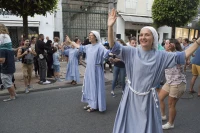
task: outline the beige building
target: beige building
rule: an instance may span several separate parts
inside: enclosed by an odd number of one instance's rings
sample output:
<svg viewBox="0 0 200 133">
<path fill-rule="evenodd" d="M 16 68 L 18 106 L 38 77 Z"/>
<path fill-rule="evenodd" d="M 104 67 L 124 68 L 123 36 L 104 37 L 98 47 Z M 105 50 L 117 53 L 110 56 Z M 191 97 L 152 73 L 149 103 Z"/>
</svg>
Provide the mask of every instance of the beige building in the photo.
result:
<svg viewBox="0 0 200 133">
<path fill-rule="evenodd" d="M 138 38 L 141 27 L 148 26 L 152 25 L 153 21 L 152 18 L 151 9 L 153 2 L 153 0 L 118 0 L 117 5 L 117 9 L 119 16 L 117 20 L 116 33 L 116 34 L 121 34 L 121 37 L 123 39 L 127 41 L 127 37 L 130 36 L 135 36 Z M 160 42 L 164 39 L 162 38 L 167 38 L 171 37 L 171 28 L 165 26 L 158 29 L 158 32 L 160 36 Z"/>
<path fill-rule="evenodd" d="M 119 16 L 117 20 L 116 29 L 116 31 L 115 31 L 118 37 L 120 37 L 126 41 L 127 41 L 127 37 L 131 35 L 134 36 L 138 37 L 139 35 L 140 29 L 145 26 L 149 26 L 152 25 L 153 21 L 151 12 L 151 8 L 154 0 L 118 0 L 117 3 L 117 9 Z M 179 28 L 178 26 L 176 29 L 176 38 L 180 37 L 192 39 L 193 37 L 197 37 L 198 35 L 197 25 L 195 28 L 193 21 L 192 23 L 188 24 L 188 26 Z M 164 26 L 157 29 L 158 32 L 160 37 L 159 41 L 160 43 L 164 40 L 162 39 L 171 38 L 171 31 L 172 31 L 171 27 L 165 26 Z"/>
</svg>

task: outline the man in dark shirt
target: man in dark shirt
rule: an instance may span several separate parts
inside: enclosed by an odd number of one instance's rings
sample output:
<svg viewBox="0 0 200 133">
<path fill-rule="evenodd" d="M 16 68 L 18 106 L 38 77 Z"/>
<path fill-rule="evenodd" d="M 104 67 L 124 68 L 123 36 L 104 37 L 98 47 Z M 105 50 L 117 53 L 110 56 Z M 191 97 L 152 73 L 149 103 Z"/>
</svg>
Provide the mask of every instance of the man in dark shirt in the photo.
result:
<svg viewBox="0 0 200 133">
<path fill-rule="evenodd" d="M 47 80 L 46 79 L 47 66 L 46 61 L 46 55 L 45 50 L 48 50 L 48 46 L 47 48 L 44 42 L 44 36 L 45 35 L 41 34 L 40 33 L 39 38 L 36 43 L 35 49 L 38 57 L 39 71 L 40 79 L 40 83 L 44 84 L 48 84 L 51 82 Z"/>
</svg>

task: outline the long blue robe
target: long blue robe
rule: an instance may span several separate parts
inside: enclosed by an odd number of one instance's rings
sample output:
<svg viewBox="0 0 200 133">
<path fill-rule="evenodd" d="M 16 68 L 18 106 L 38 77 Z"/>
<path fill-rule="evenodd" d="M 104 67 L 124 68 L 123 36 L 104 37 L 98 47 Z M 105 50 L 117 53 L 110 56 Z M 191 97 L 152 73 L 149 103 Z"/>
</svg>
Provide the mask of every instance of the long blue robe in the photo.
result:
<svg viewBox="0 0 200 133">
<path fill-rule="evenodd" d="M 87 103 L 88 103 L 89 106 L 94 109 L 99 109 L 99 111 L 105 111 L 106 109 L 106 99 L 105 90 L 104 71 L 103 64 L 104 58 L 106 58 L 107 57 L 109 52 L 101 43 L 98 43 L 94 45 L 90 44 L 85 46 L 80 46 L 80 52 L 85 52 L 87 56 L 86 61 L 87 64 L 86 67 L 83 84 L 82 92 L 82 97 L 81 101 Z"/>
<path fill-rule="evenodd" d="M 113 133 L 163 133 L 159 101 L 158 100 L 158 96 L 155 89 L 149 90 L 156 87 L 156 85 L 160 82 L 160 78 L 161 78 L 166 68 L 172 67 L 177 64 L 185 64 L 185 52 L 174 53 L 170 53 L 163 51 L 158 51 L 153 49 L 150 51 L 144 51 L 141 47 L 133 48 L 128 47 L 124 47 L 117 43 L 116 43 L 114 47 L 112 52 L 119 56 L 124 62 L 127 72 L 127 77 L 129 81 L 131 87 L 134 91 L 130 89 L 128 82 L 126 84 L 125 90 L 122 98 L 117 112 L 113 130 Z M 139 95 L 135 93 L 139 92 L 140 93 L 149 92 L 147 95 Z"/>
<path fill-rule="evenodd" d="M 77 82 L 80 82 L 80 76 L 79 69 L 78 60 L 79 50 L 75 48 L 70 48 L 64 51 L 64 53 L 65 56 L 68 56 L 68 62 L 66 71 L 66 75 L 65 79 L 67 80 L 71 80 L 71 81 L 73 80 Z"/>
</svg>

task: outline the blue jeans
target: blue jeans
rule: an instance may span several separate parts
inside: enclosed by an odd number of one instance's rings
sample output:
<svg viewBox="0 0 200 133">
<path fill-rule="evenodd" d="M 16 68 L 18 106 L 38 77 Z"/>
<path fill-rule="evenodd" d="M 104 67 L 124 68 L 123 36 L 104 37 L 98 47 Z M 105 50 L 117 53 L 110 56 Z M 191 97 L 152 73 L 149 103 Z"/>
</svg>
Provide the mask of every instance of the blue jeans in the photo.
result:
<svg viewBox="0 0 200 133">
<path fill-rule="evenodd" d="M 125 68 L 121 68 L 114 66 L 113 71 L 113 75 L 112 88 L 113 92 L 116 86 L 116 83 L 118 79 L 118 75 L 120 80 L 121 81 L 122 89 L 123 91 L 125 87 L 125 80 L 126 72 Z"/>
</svg>

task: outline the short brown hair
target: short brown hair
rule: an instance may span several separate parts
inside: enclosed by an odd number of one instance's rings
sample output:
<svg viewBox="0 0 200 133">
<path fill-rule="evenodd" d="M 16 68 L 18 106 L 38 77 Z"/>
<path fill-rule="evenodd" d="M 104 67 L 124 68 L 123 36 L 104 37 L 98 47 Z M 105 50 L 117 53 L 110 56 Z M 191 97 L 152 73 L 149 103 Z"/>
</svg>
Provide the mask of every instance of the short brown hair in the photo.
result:
<svg viewBox="0 0 200 133">
<path fill-rule="evenodd" d="M 55 42 L 59 42 L 60 41 L 59 37 L 54 37 Z"/>
</svg>

